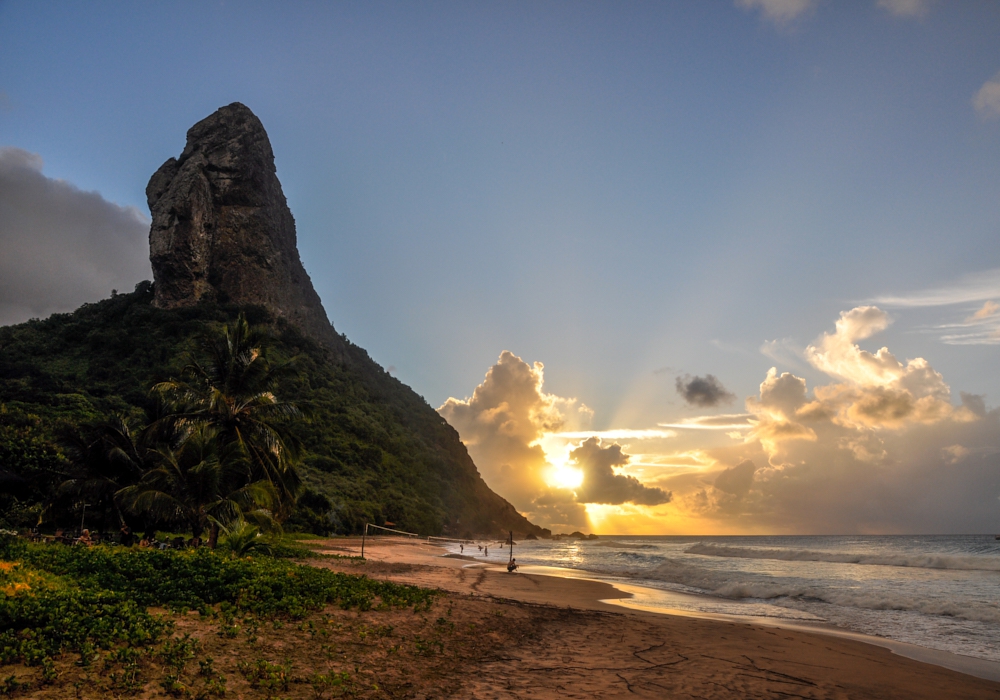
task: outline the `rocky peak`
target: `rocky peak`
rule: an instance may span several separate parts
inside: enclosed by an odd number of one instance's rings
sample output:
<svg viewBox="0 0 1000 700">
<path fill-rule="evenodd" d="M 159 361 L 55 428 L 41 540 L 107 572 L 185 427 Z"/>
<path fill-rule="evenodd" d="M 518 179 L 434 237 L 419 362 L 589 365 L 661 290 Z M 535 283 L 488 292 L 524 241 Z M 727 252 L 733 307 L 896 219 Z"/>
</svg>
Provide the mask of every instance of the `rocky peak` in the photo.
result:
<svg viewBox="0 0 1000 700">
<path fill-rule="evenodd" d="M 338 346 L 339 340 L 299 258 L 294 221 L 276 174 L 273 152 L 262 123 L 245 104 L 231 103 L 190 128 L 182 155 L 167 160 L 150 179 L 146 192 L 152 219 L 150 234 L 150 258 L 154 277 L 155 305 L 164 309 L 193 305 L 206 298 L 243 305 L 259 305 L 299 326 L 304 332 L 327 345 Z"/>
</svg>

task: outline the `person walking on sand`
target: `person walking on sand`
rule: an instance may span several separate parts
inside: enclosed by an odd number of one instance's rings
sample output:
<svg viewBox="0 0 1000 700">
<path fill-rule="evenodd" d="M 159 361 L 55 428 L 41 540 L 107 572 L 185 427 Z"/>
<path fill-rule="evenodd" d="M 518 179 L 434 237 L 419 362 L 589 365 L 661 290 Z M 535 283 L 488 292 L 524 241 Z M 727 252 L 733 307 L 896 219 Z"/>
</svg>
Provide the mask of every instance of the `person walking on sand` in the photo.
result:
<svg viewBox="0 0 1000 700">
<path fill-rule="evenodd" d="M 460 544 L 460 554 L 464 554 L 464 545 L 462 544 Z"/>
</svg>

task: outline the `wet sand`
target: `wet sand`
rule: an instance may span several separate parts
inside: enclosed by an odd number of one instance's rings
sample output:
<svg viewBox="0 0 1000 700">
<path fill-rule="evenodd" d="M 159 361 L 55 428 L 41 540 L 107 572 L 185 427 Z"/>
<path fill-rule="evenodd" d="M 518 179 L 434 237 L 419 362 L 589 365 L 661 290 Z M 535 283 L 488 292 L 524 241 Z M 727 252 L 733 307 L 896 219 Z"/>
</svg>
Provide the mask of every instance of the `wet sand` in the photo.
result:
<svg viewBox="0 0 1000 700">
<path fill-rule="evenodd" d="M 498 649 L 498 659 L 478 665 L 463 684 L 462 697 L 480 698 L 547 697 L 756 698 L 1000 698 L 1000 683 L 935 665 L 964 658 L 895 644 L 896 652 L 926 653 L 925 663 L 898 654 L 859 635 L 827 633 L 765 622 L 656 613 L 610 603 L 619 600 L 628 605 L 629 593 L 604 582 L 561 576 L 505 572 L 506 550 L 495 549 L 488 564 L 469 557 L 444 556 L 443 548 L 422 541 L 372 538 L 366 542 L 366 562 L 330 559 L 315 560 L 316 565 L 448 591 L 453 604 L 460 607 L 462 598 L 508 601 L 519 609 L 519 624 L 533 625 L 532 633 L 513 648 Z M 359 555 L 361 540 L 339 538 L 309 543 L 323 553 Z M 988 676 L 990 664 L 970 662 L 969 670 Z"/>
</svg>

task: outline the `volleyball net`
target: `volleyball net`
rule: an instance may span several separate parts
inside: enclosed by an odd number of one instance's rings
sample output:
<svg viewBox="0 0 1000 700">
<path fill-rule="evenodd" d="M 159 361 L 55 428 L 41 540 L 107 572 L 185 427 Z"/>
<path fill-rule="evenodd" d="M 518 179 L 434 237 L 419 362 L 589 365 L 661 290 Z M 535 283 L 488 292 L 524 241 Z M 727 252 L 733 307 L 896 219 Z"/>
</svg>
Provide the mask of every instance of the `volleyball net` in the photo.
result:
<svg viewBox="0 0 1000 700">
<path fill-rule="evenodd" d="M 377 525 L 370 523 L 366 523 L 365 528 L 365 536 L 374 536 L 382 534 L 376 531 L 381 531 L 395 535 L 414 538 L 418 538 L 421 536 L 416 533 L 412 533 L 387 527 Z"/>
<path fill-rule="evenodd" d="M 490 542 L 494 538 L 485 538 L 475 539 L 435 536 L 422 536 L 417 533 L 408 532 L 390 527 L 377 525 L 373 523 L 366 523 L 362 535 L 361 557 L 365 559 L 365 546 L 367 540 L 383 541 L 397 538 L 411 540 L 418 539 L 425 540 L 429 543 L 440 543 L 467 544 L 471 545 L 483 541 Z M 497 538 L 497 542 L 504 544 L 509 542 Z"/>
<path fill-rule="evenodd" d="M 373 523 L 367 523 L 365 526 L 364 535 L 369 537 L 380 536 L 388 537 L 395 536 L 424 539 L 429 542 L 454 543 L 470 544 L 485 541 L 494 541 L 506 543 L 507 541 L 498 537 L 482 537 L 474 539 L 454 537 L 432 536 L 423 536 L 416 533 L 408 532 L 384 526 L 380 526 Z"/>
</svg>

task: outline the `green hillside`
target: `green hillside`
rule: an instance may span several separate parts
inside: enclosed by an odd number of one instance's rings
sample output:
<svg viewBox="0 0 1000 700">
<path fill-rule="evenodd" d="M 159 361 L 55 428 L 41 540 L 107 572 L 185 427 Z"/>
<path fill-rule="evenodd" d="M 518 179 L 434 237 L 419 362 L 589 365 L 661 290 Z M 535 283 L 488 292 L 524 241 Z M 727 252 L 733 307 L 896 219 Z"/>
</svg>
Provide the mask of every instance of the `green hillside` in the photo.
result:
<svg viewBox="0 0 1000 700">
<path fill-rule="evenodd" d="M 208 327 L 233 321 L 242 309 L 251 323 L 268 324 L 273 334 L 272 354 L 278 359 L 295 358 L 296 377 L 280 385 L 281 398 L 299 403 L 309 417 L 295 428 L 305 449 L 300 469 L 305 485 L 288 526 L 319 532 L 357 533 L 363 522 L 386 523 L 423 534 L 488 535 L 507 529 L 544 535 L 485 485 L 455 431 L 423 399 L 372 361 L 364 350 L 345 340 L 337 351 L 319 345 L 285 322 L 275 322 L 265 310 L 206 303 L 170 311 L 153 307 L 152 283 L 142 282 L 134 292 L 84 306 L 75 311 L 0 329 L 0 517 L 10 526 L 33 524 L 42 503 L 70 470 L 58 436 L 119 411 L 142 417 L 151 407 L 150 385 L 179 373 L 194 346 L 194 339 Z"/>
</svg>

